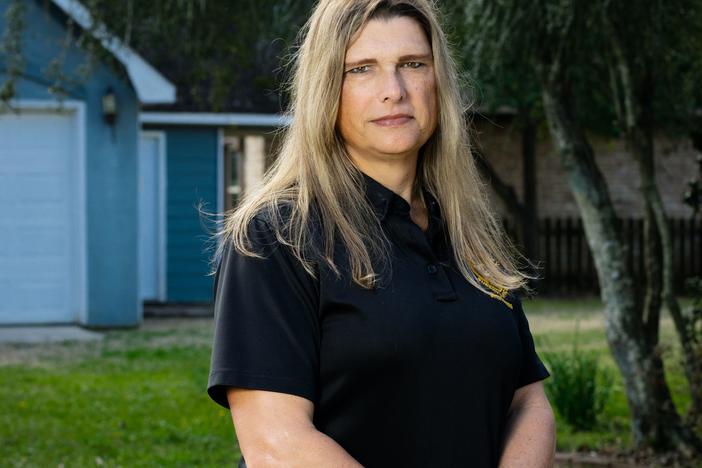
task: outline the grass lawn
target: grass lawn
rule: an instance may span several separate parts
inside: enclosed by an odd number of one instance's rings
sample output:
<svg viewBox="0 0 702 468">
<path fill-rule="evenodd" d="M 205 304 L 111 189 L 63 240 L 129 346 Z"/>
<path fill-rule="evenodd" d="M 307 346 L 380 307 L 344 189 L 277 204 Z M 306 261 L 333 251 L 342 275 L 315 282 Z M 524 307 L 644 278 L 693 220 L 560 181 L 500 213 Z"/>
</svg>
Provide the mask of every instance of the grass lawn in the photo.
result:
<svg viewBox="0 0 702 468">
<path fill-rule="evenodd" d="M 13 347 L 0 347 L 0 399 L 3 407 L 0 415 L 0 466 L 35 466 L 39 467 L 112 466 L 144 467 L 167 466 L 233 466 L 240 457 L 228 411 L 214 404 L 205 393 L 210 354 L 211 319 L 147 320 L 139 330 L 109 332 L 103 342 Z"/>
<path fill-rule="evenodd" d="M 138 330 L 109 331 L 102 342 L 31 345 L 0 345 L 0 442 L 0 466 L 72 467 L 77 466 L 234 466 L 240 456 L 229 412 L 215 404 L 205 394 L 210 355 L 211 319 L 150 319 Z M 580 329 L 579 337 L 580 347 L 594 350 L 601 355 L 603 365 L 615 369 L 606 346 L 600 302 L 596 298 L 572 300 L 524 300 L 538 352 L 571 349 L 577 321 Z M 558 427 L 559 451 L 586 447 L 603 450 L 629 447 L 628 411 L 621 383 L 617 373 L 612 396 L 597 431 L 575 433 L 559 420 Z M 669 381 L 677 406 L 683 411 L 687 406 L 686 383 L 676 359 L 678 348 L 670 320 L 665 314 L 662 324 L 662 341 L 671 346 L 664 352 Z"/>
<path fill-rule="evenodd" d="M 577 335 L 578 348 L 591 351 L 597 355 L 601 366 L 611 371 L 614 377 L 610 398 L 601 415 L 598 427 L 593 431 L 576 432 L 557 416 L 557 429 L 558 449 L 564 451 L 591 449 L 606 452 L 630 448 L 632 444 L 628 409 L 622 379 L 607 345 L 604 329 L 603 305 L 597 296 L 575 300 L 541 299 L 524 300 L 524 309 L 528 317 L 537 352 L 541 355 L 551 352 L 567 352 L 572 350 Z M 675 405 L 682 414 L 690 404 L 687 381 L 684 376 L 681 362 L 680 349 L 672 321 L 666 310 L 662 316 L 660 334 L 667 379 Z M 690 299 L 683 298 L 680 305 L 687 308 L 691 303 Z M 545 379 L 544 384 L 548 385 L 549 379 Z M 702 437 L 702 427 L 699 432 Z"/>
</svg>

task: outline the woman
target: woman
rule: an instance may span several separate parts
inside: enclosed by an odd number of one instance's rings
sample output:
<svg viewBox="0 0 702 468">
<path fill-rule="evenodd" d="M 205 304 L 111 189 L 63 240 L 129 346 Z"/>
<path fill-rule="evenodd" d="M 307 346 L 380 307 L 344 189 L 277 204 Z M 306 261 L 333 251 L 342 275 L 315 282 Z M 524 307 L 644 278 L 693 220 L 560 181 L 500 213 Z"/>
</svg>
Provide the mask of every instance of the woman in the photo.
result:
<svg viewBox="0 0 702 468">
<path fill-rule="evenodd" d="M 515 290 L 525 285 L 526 276 L 515 267 L 515 255 L 490 208 L 470 154 L 455 68 L 432 4 L 427 0 L 321 0 L 306 25 L 291 86 L 293 123 L 286 131 L 281 150 L 259 189 L 245 197 L 221 229 L 215 285 L 215 333 L 208 393 L 218 403 L 230 409 L 242 453 L 249 466 L 422 467 L 551 466 L 555 444 L 554 419 L 540 381 L 550 375 L 537 356 L 524 312 Z"/>
</svg>

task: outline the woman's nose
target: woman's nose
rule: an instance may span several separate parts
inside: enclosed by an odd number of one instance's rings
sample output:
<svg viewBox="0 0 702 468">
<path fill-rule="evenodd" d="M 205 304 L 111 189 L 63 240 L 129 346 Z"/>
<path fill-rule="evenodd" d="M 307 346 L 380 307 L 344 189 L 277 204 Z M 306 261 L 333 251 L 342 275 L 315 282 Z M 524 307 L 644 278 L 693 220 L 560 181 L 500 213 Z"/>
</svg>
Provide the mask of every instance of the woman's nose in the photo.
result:
<svg viewBox="0 0 702 468">
<path fill-rule="evenodd" d="M 405 88 L 400 74 L 398 70 L 394 70 L 382 74 L 380 88 L 380 96 L 382 103 L 389 99 L 392 101 L 401 101 L 405 96 Z"/>
</svg>

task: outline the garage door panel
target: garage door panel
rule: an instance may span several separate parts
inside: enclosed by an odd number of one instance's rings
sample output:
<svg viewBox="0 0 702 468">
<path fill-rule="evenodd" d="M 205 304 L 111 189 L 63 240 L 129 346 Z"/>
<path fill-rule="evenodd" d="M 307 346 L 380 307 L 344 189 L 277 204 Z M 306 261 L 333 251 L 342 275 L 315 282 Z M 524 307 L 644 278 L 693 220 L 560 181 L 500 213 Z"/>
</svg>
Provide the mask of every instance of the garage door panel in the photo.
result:
<svg viewBox="0 0 702 468">
<path fill-rule="evenodd" d="M 3 258 L 3 267 L 0 271 L 0 276 L 4 276 L 9 269 L 31 272 L 36 271 L 37 267 L 59 269 L 60 273 L 67 270 L 67 265 L 56 265 L 57 258 L 65 263 L 69 263 L 70 252 L 64 247 L 69 243 L 68 234 L 63 230 L 55 230 L 47 232 L 40 232 L 34 237 L 31 232 L 13 228 L 12 232 L 6 232 L 6 242 L 2 242 L 3 246 L 0 250 Z M 31 242 L 26 239 L 32 238 Z"/>
<path fill-rule="evenodd" d="M 49 111 L 26 111 L 19 117 L 9 114 L 0 114 L 0 263 L 0 293 L 4 299 L 0 304 L 0 323 L 70 322 L 76 320 L 78 300 L 75 289 L 78 260 L 73 240 L 79 237 L 74 217 L 79 211 L 76 189 L 78 162 L 75 121 L 72 114 Z"/>
<path fill-rule="evenodd" d="M 73 124 L 73 111 L 60 112 L 54 111 L 22 110 L 19 114 L 10 113 L 0 116 L 4 121 L 0 131 L 0 140 L 5 141 L 11 138 L 27 141 L 27 145 L 36 145 L 50 146 L 54 143 L 65 145 L 71 142 L 73 135 L 67 132 Z"/>
<path fill-rule="evenodd" d="M 57 201 L 63 203 L 66 199 L 66 181 L 56 176 L 59 174 L 33 174 L 31 175 L 24 175 L 17 178 L 17 184 L 23 184 L 27 187 L 35 188 L 37 190 L 27 190 L 23 191 L 20 201 L 24 200 L 29 201 Z M 65 175 L 61 174 L 63 179 Z"/>
<path fill-rule="evenodd" d="M 64 250 L 69 243 L 68 234 L 64 226 L 57 228 L 30 228 L 16 231 L 16 250 L 24 257 L 30 259 L 33 257 L 38 257 L 42 260 L 57 257 L 63 258 L 68 257 L 68 252 Z M 34 240 L 31 242 L 26 242 L 27 237 Z"/>
<path fill-rule="evenodd" d="M 27 227 L 64 225 L 65 218 L 70 212 L 65 206 L 69 200 L 36 201 L 32 201 L 31 197 L 25 198 L 20 198 L 16 197 L 8 206 L 0 207 L 0 229 L 7 226 L 20 226 Z"/>
<path fill-rule="evenodd" d="M 1 280 L 14 282 L 18 281 L 29 284 L 39 281 L 56 283 L 65 287 L 69 284 L 70 278 L 65 273 L 66 261 L 65 257 L 55 257 L 38 260 L 39 259 L 28 259 L 23 262 L 16 260 L 11 260 L 6 263 L 7 268 L 3 268 L 3 272 L 0 275 Z"/>
<path fill-rule="evenodd" d="M 66 306 L 65 288 L 61 287 L 62 285 L 47 281 L 43 282 L 39 281 L 35 281 L 31 284 L 15 282 L 17 288 L 18 298 L 21 299 L 21 305 L 30 310 L 34 309 L 49 310 L 57 306 Z"/>
<path fill-rule="evenodd" d="M 59 307 L 67 307 L 69 304 L 66 290 L 55 284 L 36 282 L 30 286 L 16 282 L 10 282 L 8 286 L 16 292 L 9 296 L 0 308 L 0 320 L 7 323 L 27 323 L 36 322 L 36 316 L 48 317 L 41 322 L 50 322 L 54 320 L 61 322 L 65 320 L 58 320 L 50 318 L 55 316 L 55 310 Z"/>
<path fill-rule="evenodd" d="M 12 175 L 0 175 L 0 181 L 3 185 L 2 196 L 7 199 L 24 200 L 58 200 L 63 201 L 66 197 L 66 193 L 67 185 L 66 181 L 68 174 L 62 171 L 57 171 L 54 173 L 23 173 L 19 172 Z"/>
<path fill-rule="evenodd" d="M 0 167 L 0 175 L 12 175 L 13 177 L 20 174 L 45 173 L 51 174 L 65 171 L 65 161 L 61 160 L 63 151 L 57 151 L 57 147 L 50 147 L 40 146 L 32 148 L 24 148 L 14 149 L 8 146 L 0 146 L 0 157 L 3 161 L 2 169 Z"/>
</svg>

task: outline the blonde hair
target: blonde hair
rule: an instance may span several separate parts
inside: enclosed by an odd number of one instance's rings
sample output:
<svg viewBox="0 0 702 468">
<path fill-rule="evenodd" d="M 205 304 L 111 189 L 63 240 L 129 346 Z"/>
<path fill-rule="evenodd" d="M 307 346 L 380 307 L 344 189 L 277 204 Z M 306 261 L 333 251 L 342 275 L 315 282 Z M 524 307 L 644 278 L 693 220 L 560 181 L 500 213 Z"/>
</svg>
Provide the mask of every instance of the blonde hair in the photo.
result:
<svg viewBox="0 0 702 468">
<path fill-rule="evenodd" d="M 375 287 L 389 263 L 389 243 L 370 204 L 365 202 L 362 173 L 352 162 L 336 129 L 346 50 L 355 34 L 371 19 L 409 16 L 419 21 L 427 34 L 432 48 L 437 87 L 438 119 L 437 129 L 420 151 L 413 193 L 419 194 L 423 186 L 438 200 L 452 245 L 456 263 L 461 273 L 471 284 L 490 295 L 496 290 L 528 289 L 526 279 L 532 277 L 519 271 L 515 261 L 519 254 L 505 234 L 495 213 L 490 210 L 486 184 L 480 179 L 469 145 L 469 135 L 457 69 L 449 50 L 449 44 L 440 25 L 436 6 L 430 0 L 320 0 L 301 32 L 301 44 L 293 55 L 293 73 L 289 87 L 291 102 L 288 112 L 293 117 L 290 126 L 282 130 L 282 142 L 273 164 L 266 172 L 260 185 L 244 195 L 236 208 L 225 214 L 215 235 L 218 240 L 213 265 L 218 262 L 227 241 L 243 255 L 261 257 L 249 245 L 248 228 L 258 213 L 265 212 L 279 242 L 291 247 L 295 256 L 312 276 L 316 276 L 315 265 L 310 259 L 314 255 L 338 275 L 339 271 L 333 260 L 334 235 L 339 235 L 347 250 L 353 282 L 365 288 Z M 318 256 L 310 251 L 313 203 L 321 220 L 323 245 L 318 248 Z M 288 207 L 284 217 L 279 210 L 284 206 Z"/>
</svg>

